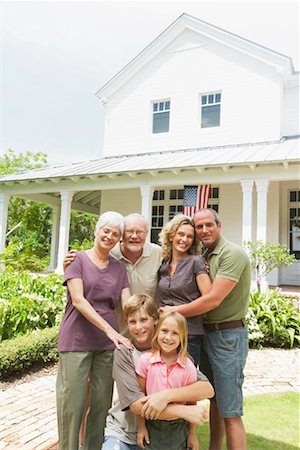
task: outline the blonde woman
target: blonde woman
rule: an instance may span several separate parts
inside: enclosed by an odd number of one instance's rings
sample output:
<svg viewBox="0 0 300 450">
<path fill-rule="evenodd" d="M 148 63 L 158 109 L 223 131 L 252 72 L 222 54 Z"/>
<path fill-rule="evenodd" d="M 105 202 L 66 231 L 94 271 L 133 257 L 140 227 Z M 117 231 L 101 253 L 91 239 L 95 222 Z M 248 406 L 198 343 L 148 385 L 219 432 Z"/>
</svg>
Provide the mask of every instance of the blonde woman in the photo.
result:
<svg viewBox="0 0 300 450">
<path fill-rule="evenodd" d="M 164 226 L 160 234 L 160 240 L 162 247 L 162 257 L 163 261 L 159 271 L 158 293 L 161 306 L 177 306 L 191 302 L 196 299 L 205 294 L 211 289 L 211 282 L 207 272 L 205 260 L 202 256 L 199 256 L 199 242 L 195 230 L 193 220 L 189 217 L 181 214 L 176 216 Z M 200 352 L 202 336 L 204 335 L 203 320 L 202 316 L 187 317 L 188 329 L 188 352 L 192 357 L 196 366 L 199 366 L 200 360 Z"/>
</svg>

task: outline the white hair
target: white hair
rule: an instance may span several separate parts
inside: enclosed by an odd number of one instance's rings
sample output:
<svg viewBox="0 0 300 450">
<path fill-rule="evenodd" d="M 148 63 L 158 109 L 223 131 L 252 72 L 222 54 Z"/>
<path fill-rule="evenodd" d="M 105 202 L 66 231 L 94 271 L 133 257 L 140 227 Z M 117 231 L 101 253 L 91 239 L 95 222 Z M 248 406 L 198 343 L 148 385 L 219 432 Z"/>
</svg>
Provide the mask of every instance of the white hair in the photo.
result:
<svg viewBox="0 0 300 450">
<path fill-rule="evenodd" d="M 147 231 L 147 233 L 149 229 L 149 225 L 147 219 L 142 215 L 138 213 L 132 213 L 124 217 L 124 221 L 125 223 L 127 219 L 133 219 L 142 220 L 144 222 L 145 228 Z"/>
<path fill-rule="evenodd" d="M 120 231 L 120 235 L 122 236 L 123 235 L 124 227 L 124 218 L 120 213 L 113 211 L 108 211 L 100 215 L 100 216 L 96 224 L 95 229 L 96 233 L 98 233 L 101 228 L 106 227 L 118 227 Z"/>
</svg>

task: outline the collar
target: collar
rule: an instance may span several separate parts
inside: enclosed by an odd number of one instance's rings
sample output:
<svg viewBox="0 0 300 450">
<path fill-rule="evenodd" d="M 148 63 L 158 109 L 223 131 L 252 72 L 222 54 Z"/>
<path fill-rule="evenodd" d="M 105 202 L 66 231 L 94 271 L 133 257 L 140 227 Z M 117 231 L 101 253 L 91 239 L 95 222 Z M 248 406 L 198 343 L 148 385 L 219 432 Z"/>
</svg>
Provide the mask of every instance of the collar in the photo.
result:
<svg viewBox="0 0 300 450">
<path fill-rule="evenodd" d="M 119 261 L 123 259 L 127 261 L 129 261 L 122 253 L 120 247 L 120 242 L 118 242 L 111 252 L 115 259 L 119 260 Z M 144 245 L 142 253 L 138 260 L 143 257 L 149 257 L 151 254 L 151 243 L 147 242 Z"/>
<path fill-rule="evenodd" d="M 159 350 L 153 353 L 149 360 L 149 364 L 162 363 L 166 363 L 162 360 L 161 355 Z M 174 363 L 171 364 L 173 365 L 179 364 L 182 368 L 185 368 L 186 365 L 185 360 L 181 355 L 179 355 Z"/>
<path fill-rule="evenodd" d="M 209 253 L 208 254 L 208 249 L 205 249 L 204 253 L 203 251 L 203 256 L 206 257 L 208 257 L 214 254 L 219 254 L 223 248 L 227 243 L 228 242 L 226 238 L 222 237 L 221 237 L 220 241 L 219 241 L 214 249 Z"/>
</svg>

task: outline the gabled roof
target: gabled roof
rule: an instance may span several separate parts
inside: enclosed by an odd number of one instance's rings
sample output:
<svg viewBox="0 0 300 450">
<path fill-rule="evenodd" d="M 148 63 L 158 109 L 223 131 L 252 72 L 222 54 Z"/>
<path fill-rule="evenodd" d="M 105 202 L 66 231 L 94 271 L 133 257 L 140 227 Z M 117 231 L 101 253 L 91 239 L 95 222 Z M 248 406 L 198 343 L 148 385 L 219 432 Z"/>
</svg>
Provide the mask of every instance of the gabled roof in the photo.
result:
<svg viewBox="0 0 300 450">
<path fill-rule="evenodd" d="M 133 76 L 161 52 L 180 35 L 186 30 L 193 31 L 214 41 L 228 47 L 233 48 L 241 52 L 270 65 L 280 74 L 285 82 L 292 81 L 295 77 L 295 73 L 292 60 L 290 57 L 282 54 L 237 35 L 187 14 L 183 13 L 165 30 L 141 52 L 120 71 L 103 86 L 95 95 L 104 103 L 123 85 Z"/>
<path fill-rule="evenodd" d="M 293 138 L 284 138 L 280 141 L 217 147 L 189 149 L 142 154 L 102 158 L 85 162 L 80 162 L 44 168 L 36 170 L 8 175 L 0 177 L 0 185 L 14 183 L 35 182 L 39 183 L 43 180 L 57 180 L 69 178 L 76 180 L 82 178 L 93 178 L 101 176 L 106 176 L 113 178 L 118 175 L 142 173 L 147 172 L 154 176 L 160 172 L 172 171 L 176 173 L 182 170 L 200 170 L 212 168 L 221 168 L 225 171 L 231 167 L 242 166 L 250 167 L 253 171 L 258 166 L 281 164 L 285 167 L 300 162 L 299 137 Z"/>
</svg>

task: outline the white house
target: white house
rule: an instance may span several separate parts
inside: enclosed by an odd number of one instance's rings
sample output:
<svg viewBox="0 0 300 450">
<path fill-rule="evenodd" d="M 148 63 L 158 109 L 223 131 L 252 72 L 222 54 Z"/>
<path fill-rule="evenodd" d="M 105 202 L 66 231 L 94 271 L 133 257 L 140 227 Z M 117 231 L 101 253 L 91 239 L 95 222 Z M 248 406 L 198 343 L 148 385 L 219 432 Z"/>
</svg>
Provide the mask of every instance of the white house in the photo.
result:
<svg viewBox="0 0 300 450">
<path fill-rule="evenodd" d="M 151 222 L 151 238 L 155 239 L 158 231 L 171 217 L 182 209 L 182 195 L 184 185 L 212 184 L 212 195 L 209 203 L 220 213 L 223 223 L 223 233 L 227 238 L 240 244 L 245 240 L 256 239 L 286 244 L 299 260 L 291 267 L 273 272 L 268 280 L 272 284 L 300 284 L 300 240 L 296 239 L 299 229 L 294 226 L 295 218 L 300 218 L 299 147 L 299 73 L 294 71 L 291 58 L 190 16 L 183 14 L 97 92 L 105 110 L 104 157 L 100 159 L 0 177 L 0 251 L 4 249 L 8 200 L 11 195 L 39 200 L 52 205 L 54 213 L 50 270 L 60 271 L 68 245 L 70 208 L 97 214 L 107 210 L 116 210 L 124 214 L 140 211 Z"/>
</svg>

